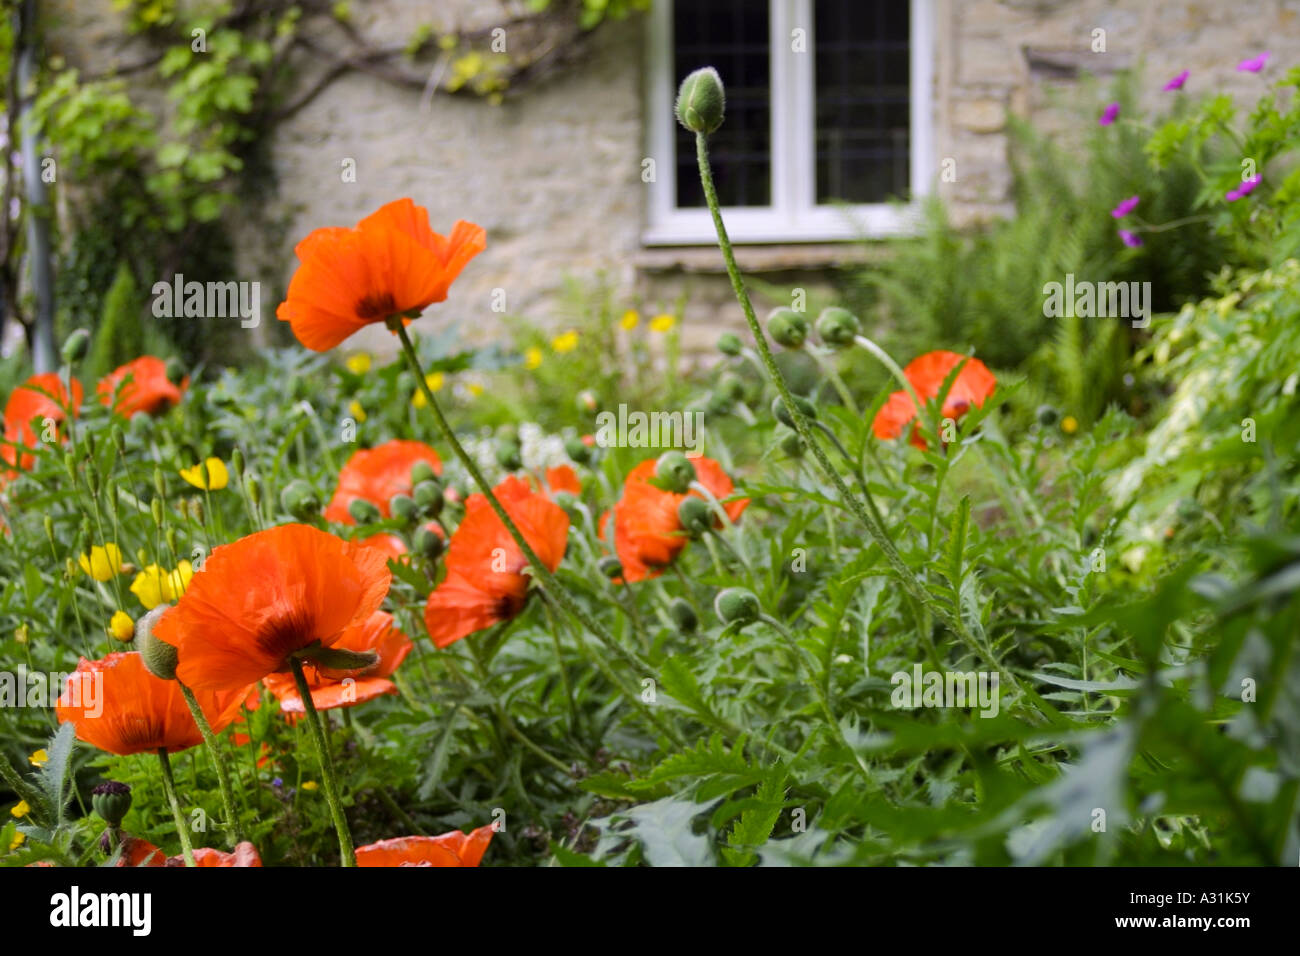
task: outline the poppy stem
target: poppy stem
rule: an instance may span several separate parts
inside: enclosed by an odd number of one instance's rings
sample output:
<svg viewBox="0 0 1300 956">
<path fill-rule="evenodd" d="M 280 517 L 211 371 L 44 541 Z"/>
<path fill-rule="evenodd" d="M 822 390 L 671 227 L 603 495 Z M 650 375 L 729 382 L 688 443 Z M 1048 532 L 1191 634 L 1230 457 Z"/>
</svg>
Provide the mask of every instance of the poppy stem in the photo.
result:
<svg viewBox="0 0 1300 956">
<path fill-rule="evenodd" d="M 912 383 L 894 359 L 883 349 L 867 337 L 859 334 L 854 337 L 854 343 L 868 352 L 880 362 L 901 385 L 912 399 L 917 409 L 917 421 L 923 420 L 925 412 L 925 405 L 921 400 Z M 936 435 L 939 433 L 936 427 Z"/>
<path fill-rule="evenodd" d="M 314 704 L 300 658 L 292 658 L 290 664 L 298 691 L 317 751 L 327 799 L 338 838 L 343 868 L 356 866 L 352 839 L 340 798 L 334 766 L 319 714 Z"/>
<path fill-rule="evenodd" d="M 164 791 L 172 812 L 186 867 L 192 867 L 196 866 L 188 830 L 185 824 L 178 800 L 173 776 L 166 747 L 160 747 L 157 751 L 159 758 Z"/>
<path fill-rule="evenodd" d="M 776 363 L 745 286 L 727 233 L 711 171 L 706 134 L 696 132 L 697 159 L 701 181 L 729 278 L 752 334 L 764 367 L 789 413 L 799 436 L 810 450 L 842 500 L 846 502 L 878 546 L 904 588 L 913 598 L 926 607 L 969 647 L 996 667 L 1011 686 L 1023 691 L 1020 681 L 1000 664 L 987 649 L 980 646 L 958 614 L 941 605 L 923 585 L 892 542 L 886 530 L 851 491 L 813 435 L 810 420 L 799 408 L 779 367 Z M 1035 702 L 1045 705 L 1035 694 Z"/>
<path fill-rule="evenodd" d="M 219 743 L 192 690 L 178 679 L 177 683 L 195 721 L 202 735 L 209 754 L 215 766 L 220 790 L 229 828 L 233 837 L 232 845 L 244 840 L 241 822 L 236 810 L 227 764 Z"/>
</svg>

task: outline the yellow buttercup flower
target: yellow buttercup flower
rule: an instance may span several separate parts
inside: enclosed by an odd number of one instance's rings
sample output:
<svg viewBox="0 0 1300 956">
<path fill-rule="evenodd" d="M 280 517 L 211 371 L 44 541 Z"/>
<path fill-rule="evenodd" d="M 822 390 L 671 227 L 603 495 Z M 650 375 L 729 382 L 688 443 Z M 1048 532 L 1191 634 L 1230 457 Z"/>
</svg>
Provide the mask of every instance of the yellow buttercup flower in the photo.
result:
<svg viewBox="0 0 1300 956">
<path fill-rule="evenodd" d="M 559 354 L 563 354 L 572 351 L 577 347 L 579 340 L 579 336 L 577 332 L 572 329 L 553 338 L 551 342 L 551 346 L 554 351 Z"/>
<path fill-rule="evenodd" d="M 120 641 L 130 641 L 134 636 L 134 622 L 130 616 L 122 610 L 118 610 L 112 615 L 107 630 L 110 635 Z"/>
<path fill-rule="evenodd" d="M 96 581 L 103 582 L 110 580 L 122 571 L 123 557 L 120 548 L 114 543 L 109 543 L 103 546 L 93 546 L 89 555 L 83 554 L 78 559 L 83 572 L 89 575 Z"/>
<path fill-rule="evenodd" d="M 621 318 L 620 322 L 621 326 L 624 330 L 630 331 L 636 328 L 640 320 L 639 312 L 633 308 L 625 312 Z"/>
<path fill-rule="evenodd" d="M 27 816 L 30 812 L 30 805 L 24 800 L 22 800 L 10 810 L 11 815 L 16 818 L 20 818 Z"/>
<path fill-rule="evenodd" d="M 29 761 L 31 765 L 39 768 L 44 766 L 49 761 L 48 752 L 43 748 L 32 753 L 29 757 Z"/>
<path fill-rule="evenodd" d="M 471 382 L 467 384 L 467 388 L 474 397 L 478 397 L 482 395 L 484 391 L 483 385 L 475 382 Z"/>
<path fill-rule="evenodd" d="M 652 331 L 659 333 L 667 332 L 675 326 L 676 322 L 676 317 L 670 314 L 665 313 L 654 316 L 650 321 L 650 327 Z"/>
<path fill-rule="evenodd" d="M 314 791 L 318 789 L 318 783 L 312 780 L 302 782 L 301 789 L 308 791 Z"/>
<path fill-rule="evenodd" d="M 194 574 L 191 562 L 183 559 L 172 572 L 168 572 L 158 564 L 151 564 L 137 574 L 130 588 L 147 610 L 151 610 L 160 604 L 175 602 L 185 591 Z"/>
<path fill-rule="evenodd" d="M 370 370 L 372 366 L 372 356 L 368 353 L 362 352 L 349 356 L 345 361 L 345 365 L 349 370 L 355 374 L 360 375 L 364 374 Z"/>
<path fill-rule="evenodd" d="M 534 370 L 542 364 L 543 358 L 543 351 L 539 348 L 535 346 L 527 349 L 524 354 L 524 367 L 529 370 Z"/>
<path fill-rule="evenodd" d="M 189 560 L 181 560 L 173 571 L 167 576 L 164 592 L 164 596 L 169 602 L 178 600 L 185 592 L 194 574 L 193 566 Z"/>
<path fill-rule="evenodd" d="M 349 412 L 353 419 L 358 423 L 366 421 L 367 416 L 365 410 L 358 401 L 354 400 L 349 403 Z"/>
<path fill-rule="evenodd" d="M 24 844 L 26 840 L 26 834 L 21 832 L 16 832 L 10 845 L 8 850 L 12 851 L 16 850 Z"/>
<path fill-rule="evenodd" d="M 444 373 L 439 371 L 430 373 L 425 376 L 425 382 L 431 392 L 436 393 L 442 389 L 445 383 Z M 423 408 L 428 404 L 422 390 L 417 390 L 412 398 L 411 404 L 417 408 Z"/>
<path fill-rule="evenodd" d="M 203 464 L 180 470 L 180 476 L 188 483 L 197 488 L 208 490 L 219 490 L 227 487 L 229 479 L 228 470 L 220 459 L 213 457 L 208 457 Z M 207 468 L 208 483 L 205 485 L 202 472 L 204 464 Z"/>
<path fill-rule="evenodd" d="M 1067 416 L 1061 420 L 1061 429 L 1067 434 L 1074 434 L 1078 429 L 1078 421 L 1072 416 Z"/>
</svg>

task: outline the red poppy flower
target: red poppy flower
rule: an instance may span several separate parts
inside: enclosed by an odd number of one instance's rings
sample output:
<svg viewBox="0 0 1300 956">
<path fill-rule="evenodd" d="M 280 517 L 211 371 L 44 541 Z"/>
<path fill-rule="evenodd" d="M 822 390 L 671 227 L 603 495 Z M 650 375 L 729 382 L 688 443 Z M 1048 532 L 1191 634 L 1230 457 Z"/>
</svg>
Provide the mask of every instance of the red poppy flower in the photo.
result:
<svg viewBox="0 0 1300 956">
<path fill-rule="evenodd" d="M 340 471 L 338 488 L 323 515 L 328 521 L 345 524 L 356 524 L 347 509 L 354 498 L 360 498 L 374 504 L 385 518 L 390 517 L 389 502 L 394 495 L 412 493 L 410 473 L 415 464 L 422 461 L 428 463 L 436 474 L 441 475 L 441 461 L 435 450 L 422 442 L 394 439 L 376 447 L 355 452 Z"/>
<path fill-rule="evenodd" d="M 965 361 L 946 398 L 942 411 L 942 417 L 958 419 L 972 406 L 981 407 L 995 389 L 996 379 L 986 366 L 977 359 L 948 351 L 933 351 L 917 357 L 902 370 L 923 403 L 937 397 L 945 380 L 955 367 Z M 905 389 L 892 393 L 873 421 L 873 433 L 879 439 L 894 439 L 902 435 L 917 415 L 916 403 Z M 913 428 L 910 443 L 921 449 L 927 447 L 924 438 Z"/>
<path fill-rule="evenodd" d="M 447 238 L 431 230 L 426 209 L 405 198 L 387 204 L 352 228 L 329 227 L 315 230 L 295 247 L 300 264 L 290 283 L 287 298 L 277 309 L 277 318 L 289 322 L 300 343 L 313 350 L 326 352 L 368 324 L 386 322 L 390 317 L 420 311 L 446 299 L 450 286 L 467 263 L 487 246 L 483 228 L 459 219 Z"/>
<path fill-rule="evenodd" d="M 412 866 L 439 867 L 477 867 L 495 832 L 494 825 L 489 824 L 466 834 L 454 831 L 435 837 L 415 836 L 393 838 L 356 848 L 357 867 L 389 867 Z"/>
<path fill-rule="evenodd" d="M 211 848 L 195 848 L 192 852 L 197 867 L 263 867 L 260 857 L 252 842 L 244 841 L 237 844 L 233 852 L 226 852 Z M 168 857 L 165 865 L 171 867 L 185 867 L 184 855 Z"/>
<path fill-rule="evenodd" d="M 168 380 L 165 361 L 153 356 L 142 356 L 116 369 L 98 382 L 97 391 L 101 404 L 111 407 L 127 419 L 140 412 L 158 416 L 180 402 L 185 384 L 179 387 Z"/>
<path fill-rule="evenodd" d="M 5 442 L 0 450 L 0 458 L 12 468 L 29 469 L 34 462 L 34 455 L 24 451 L 20 453 L 17 444 L 27 449 L 35 449 L 40 441 L 32 426 L 33 419 L 51 419 L 57 426 L 76 414 L 82 402 L 84 392 L 81 383 L 75 378 L 71 378 L 71 400 L 68 388 L 57 373 L 50 372 L 32 376 L 14 390 L 7 401 L 4 412 Z"/>
<path fill-rule="evenodd" d="M 176 681 L 161 680 L 149 672 L 138 652 L 117 652 L 95 661 L 82 658 L 55 705 L 59 723 L 73 722 L 77 738 L 111 754 L 122 755 L 151 752 L 164 748 L 173 753 L 202 743 L 202 737 Z M 195 689 L 195 696 L 215 733 L 232 723 L 249 689 L 247 683 L 217 692 Z"/>
<path fill-rule="evenodd" d="M 384 553 L 299 523 L 258 532 L 214 549 L 181 598 L 155 625 L 154 635 L 178 649 L 177 677 L 193 689 L 243 688 L 289 666 L 289 656 L 314 645 L 329 647 L 337 643 L 350 625 L 367 620 L 386 598 L 391 579 Z"/>
<path fill-rule="evenodd" d="M 130 868 L 141 866 L 160 867 L 167 865 L 168 861 L 161 850 L 148 841 L 128 834 L 122 834 L 121 839 L 122 851 L 115 866 Z"/>
<path fill-rule="evenodd" d="M 382 695 L 397 693 L 396 685 L 387 679 L 398 667 L 413 647 L 411 640 L 395 627 L 392 615 L 378 610 L 364 622 L 349 627 L 333 647 L 362 652 L 371 651 L 378 654 L 378 662 L 368 669 L 356 671 L 334 671 L 324 668 L 308 668 L 305 674 L 311 689 L 312 700 L 317 710 L 354 706 Z M 263 684 L 279 700 L 282 711 L 287 714 L 303 714 L 304 708 L 293 677 L 287 674 L 273 674 L 264 679 Z"/>
<path fill-rule="evenodd" d="M 359 544 L 382 552 L 388 560 L 400 561 L 407 557 L 409 552 L 404 541 L 398 535 L 382 532 L 359 540 Z"/>
<path fill-rule="evenodd" d="M 546 469 L 545 476 L 546 484 L 552 493 L 567 492 L 576 496 L 581 494 L 581 483 L 574 469 L 566 464 Z"/>
<path fill-rule="evenodd" d="M 519 614 L 527 599 L 529 578 L 522 573 L 529 564 L 483 494 L 474 494 L 467 499 L 465 516 L 453 534 L 444 561 L 448 573 L 428 599 L 425 617 L 429 633 L 437 647 L 443 648 L 468 635 Z M 563 557 L 567 542 L 569 520 L 565 512 L 548 497 L 517 476 L 510 476 L 494 488 L 495 494 L 539 559 L 553 572 Z"/>
<path fill-rule="evenodd" d="M 696 491 L 680 494 L 661 489 L 650 483 L 655 471 L 656 459 L 649 459 L 637 465 L 627 477 L 622 498 L 614 507 L 614 547 L 623 568 L 623 579 L 630 583 L 657 576 L 674 561 L 689 541 L 679 520 L 678 509 L 682 501 L 689 496 L 705 497 Z M 699 455 L 688 456 L 696 471 L 696 480 L 720 500 L 727 498 L 734 490 L 734 483 L 716 461 Z M 747 498 L 725 502 L 723 508 L 734 523 L 750 503 Z"/>
</svg>

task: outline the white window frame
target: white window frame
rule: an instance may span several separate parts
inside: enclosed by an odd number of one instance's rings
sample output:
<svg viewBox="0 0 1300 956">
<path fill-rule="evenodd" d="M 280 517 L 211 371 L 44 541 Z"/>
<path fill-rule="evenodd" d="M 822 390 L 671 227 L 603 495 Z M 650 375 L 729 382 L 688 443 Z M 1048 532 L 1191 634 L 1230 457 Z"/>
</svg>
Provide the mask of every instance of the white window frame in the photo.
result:
<svg viewBox="0 0 1300 956">
<path fill-rule="evenodd" d="M 772 39 L 770 55 L 772 142 L 772 204 L 764 207 L 723 207 L 729 235 L 734 242 L 755 243 L 820 242 L 914 234 L 920 219 L 920 200 L 930 192 L 934 170 L 931 114 L 933 47 L 933 0 L 907 0 L 910 4 L 910 201 L 903 203 L 817 205 L 815 187 L 815 50 L 813 0 L 768 0 Z M 674 99 L 681 77 L 674 76 L 673 3 L 691 0 L 656 0 L 649 15 L 646 104 L 648 156 L 655 159 L 656 181 L 651 185 L 642 240 L 645 245 L 684 245 L 710 243 L 716 239 L 708 208 L 677 208 Z M 807 30 L 807 53 L 793 53 L 789 39 L 796 28 Z"/>
</svg>

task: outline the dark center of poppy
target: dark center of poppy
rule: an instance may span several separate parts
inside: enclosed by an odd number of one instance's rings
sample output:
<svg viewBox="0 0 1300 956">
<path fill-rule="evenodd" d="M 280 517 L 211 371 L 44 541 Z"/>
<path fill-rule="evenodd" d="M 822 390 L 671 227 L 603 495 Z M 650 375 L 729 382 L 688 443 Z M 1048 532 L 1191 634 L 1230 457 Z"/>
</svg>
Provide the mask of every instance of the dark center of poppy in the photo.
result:
<svg viewBox="0 0 1300 956">
<path fill-rule="evenodd" d="M 391 293 L 384 292 L 377 294 L 370 294 L 361 299 L 356 303 L 355 310 L 358 317 L 367 320 L 385 319 L 397 312 L 396 303 Z"/>
<path fill-rule="evenodd" d="M 527 592 L 504 594 L 497 598 L 493 608 L 493 616 L 499 620 L 508 620 L 516 616 L 522 609 L 527 599 Z"/>
<path fill-rule="evenodd" d="M 284 661 L 293 652 L 310 643 L 313 639 L 314 621 L 302 608 L 295 610 L 267 620 L 257 629 L 256 644 L 270 656 L 274 656 L 277 660 Z"/>
</svg>

